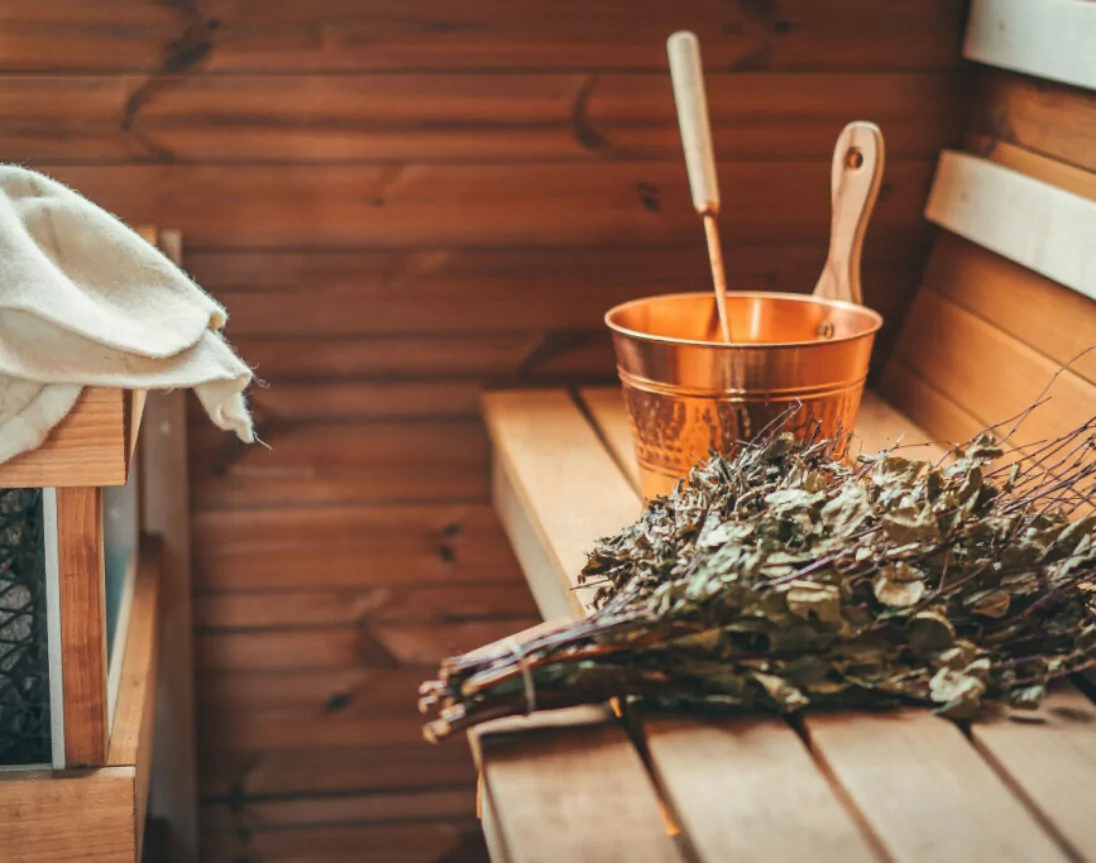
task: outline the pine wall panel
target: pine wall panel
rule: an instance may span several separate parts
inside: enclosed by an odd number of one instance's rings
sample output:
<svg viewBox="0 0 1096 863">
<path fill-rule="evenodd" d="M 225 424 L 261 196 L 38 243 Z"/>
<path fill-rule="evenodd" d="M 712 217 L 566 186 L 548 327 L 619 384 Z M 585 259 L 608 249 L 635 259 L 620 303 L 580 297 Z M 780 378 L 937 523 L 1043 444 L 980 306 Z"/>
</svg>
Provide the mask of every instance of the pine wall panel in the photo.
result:
<svg viewBox="0 0 1096 863">
<path fill-rule="evenodd" d="M 845 121 L 874 119 L 887 135 L 887 172 L 865 252 L 865 294 L 887 318 L 883 353 L 918 281 L 930 234 L 920 214 L 938 150 L 960 142 L 966 75 L 959 62 L 964 0 L 465 0 L 167 0 L 6 0 L 0 11 L 0 158 L 44 169 L 128 220 L 182 230 L 188 271 L 230 308 L 229 337 L 264 380 L 251 397 L 264 447 L 243 449 L 192 411 L 191 438 L 203 846 L 208 861 L 456 861 L 484 859 L 474 815 L 474 771 L 462 743 L 432 749 L 419 741 L 414 688 L 439 658 L 526 625 L 536 612 L 489 504 L 488 445 L 476 408 L 483 386 L 556 384 L 612 379 L 612 357 L 600 320 L 607 306 L 636 296 L 708 285 L 702 230 L 690 207 L 663 46 L 670 31 L 693 28 L 702 40 L 725 207 L 724 240 L 731 288 L 808 291 L 822 268 L 829 224 L 828 179 L 832 144 Z"/>
</svg>

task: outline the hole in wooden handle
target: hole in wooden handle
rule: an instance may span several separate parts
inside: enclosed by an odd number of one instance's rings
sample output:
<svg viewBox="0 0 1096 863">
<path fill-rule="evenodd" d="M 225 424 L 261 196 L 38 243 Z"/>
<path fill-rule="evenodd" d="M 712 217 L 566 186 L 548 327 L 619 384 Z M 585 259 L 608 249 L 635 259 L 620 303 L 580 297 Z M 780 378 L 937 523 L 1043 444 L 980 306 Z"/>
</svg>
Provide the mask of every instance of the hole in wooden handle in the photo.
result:
<svg viewBox="0 0 1096 863">
<path fill-rule="evenodd" d="M 856 147 L 852 147 L 846 152 L 846 166 L 852 169 L 858 169 L 863 165 L 864 159 L 862 151 Z"/>
</svg>

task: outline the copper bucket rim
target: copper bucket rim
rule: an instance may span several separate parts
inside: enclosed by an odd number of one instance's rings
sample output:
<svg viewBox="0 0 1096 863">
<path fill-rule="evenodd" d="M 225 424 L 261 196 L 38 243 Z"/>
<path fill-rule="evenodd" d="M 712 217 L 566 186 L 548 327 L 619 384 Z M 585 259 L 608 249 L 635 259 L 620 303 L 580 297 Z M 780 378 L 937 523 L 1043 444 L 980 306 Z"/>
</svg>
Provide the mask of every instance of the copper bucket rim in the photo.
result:
<svg viewBox="0 0 1096 863">
<path fill-rule="evenodd" d="M 717 350 L 770 350 L 776 348 L 795 348 L 838 344 L 857 340 L 876 334 L 883 325 L 882 315 L 870 307 L 853 302 L 790 292 L 734 291 L 727 294 L 728 302 L 738 298 L 768 298 L 807 303 L 862 313 L 873 319 L 871 325 L 855 333 L 835 338 L 776 342 L 724 342 L 687 339 L 655 335 L 628 328 L 614 322 L 612 318 L 626 309 L 654 301 L 693 298 L 715 298 L 711 291 L 694 291 L 690 292 L 673 292 L 638 298 L 614 306 L 604 314 L 604 323 L 613 332 L 638 341 L 709 348 Z"/>
</svg>

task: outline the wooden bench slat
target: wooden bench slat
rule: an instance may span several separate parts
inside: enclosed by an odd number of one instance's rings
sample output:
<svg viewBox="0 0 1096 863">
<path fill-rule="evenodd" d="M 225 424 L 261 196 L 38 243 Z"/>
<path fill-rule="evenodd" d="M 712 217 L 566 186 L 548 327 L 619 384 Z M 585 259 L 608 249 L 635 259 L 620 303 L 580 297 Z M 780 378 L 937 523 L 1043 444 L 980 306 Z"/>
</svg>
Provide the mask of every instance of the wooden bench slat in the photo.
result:
<svg viewBox="0 0 1096 863">
<path fill-rule="evenodd" d="M 1005 141 L 973 134 L 966 137 L 966 147 L 972 152 L 983 153 L 988 161 L 1008 168 L 1015 172 L 1087 200 L 1096 200 L 1096 172 L 1043 155 Z"/>
<path fill-rule="evenodd" d="M 944 151 L 941 158 L 925 210 L 928 220 L 1091 297 L 1096 297 L 1096 248 L 1090 240 L 1096 233 L 1096 202 L 994 162 L 964 153 Z M 909 332 L 908 321 L 903 330 Z"/>
<path fill-rule="evenodd" d="M 607 709 L 593 707 L 553 712 L 525 719 L 502 720 L 488 725 L 476 733 L 482 770 L 484 795 L 492 814 L 494 838 L 503 848 L 507 863 L 553 863 L 564 860 L 588 863 L 681 863 L 682 858 L 668 834 L 653 783 L 624 729 Z"/>
<path fill-rule="evenodd" d="M 591 387 L 580 390 L 580 397 L 618 465 L 635 490 L 640 490 L 640 475 L 635 453 L 633 437 L 625 403 L 619 387 Z"/>
<path fill-rule="evenodd" d="M 639 508 L 637 497 L 605 450 L 592 427 L 565 391 L 529 391 L 509 393 L 490 393 L 484 397 L 485 415 L 495 448 L 496 462 L 513 482 L 513 492 L 547 556 L 552 569 L 564 590 L 573 590 L 589 553 L 597 539 L 612 535 L 637 517 Z"/>
<path fill-rule="evenodd" d="M 730 860 L 742 863 L 793 860 L 850 863 L 877 859 L 796 734 L 783 720 L 772 718 L 708 718 L 650 715 L 642 719 L 651 763 L 666 797 L 701 860 L 707 863 Z"/>
<path fill-rule="evenodd" d="M 1021 788 L 1022 792 L 1059 831 L 1078 857 L 1089 860 L 1096 852 L 1096 821 L 1093 817 L 1093 802 L 1096 798 L 1096 706 L 1074 686 L 1068 684 L 1051 693 L 1035 714 L 1019 714 L 1015 717 L 991 723 L 974 723 L 971 728 L 972 740 L 985 756 Z"/>
<path fill-rule="evenodd" d="M 966 59 L 1030 73 L 1040 76 L 1096 90 L 1096 64 L 1093 60 L 1093 46 L 1096 42 L 1096 8 L 1090 3 L 1073 0 L 974 0 L 971 6 L 962 54 Z"/>
<path fill-rule="evenodd" d="M 920 709 L 881 714 L 809 714 L 805 721 L 811 743 L 856 804 L 894 860 L 929 863 L 941 861 L 1014 861 L 1018 863 L 1064 861 L 1068 858 L 953 724 Z"/>
</svg>

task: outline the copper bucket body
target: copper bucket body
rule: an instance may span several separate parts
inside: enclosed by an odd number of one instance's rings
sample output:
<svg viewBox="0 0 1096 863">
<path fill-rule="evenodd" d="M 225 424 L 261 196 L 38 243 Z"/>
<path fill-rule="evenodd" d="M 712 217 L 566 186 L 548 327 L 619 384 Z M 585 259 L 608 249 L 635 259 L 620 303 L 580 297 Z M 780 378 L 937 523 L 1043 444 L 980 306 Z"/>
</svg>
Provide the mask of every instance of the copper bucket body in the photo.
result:
<svg viewBox="0 0 1096 863">
<path fill-rule="evenodd" d="M 789 427 L 802 433 L 817 426 L 825 437 L 853 429 L 865 383 L 874 337 L 883 320 L 878 313 L 853 303 L 798 294 L 735 292 L 726 296 L 733 343 L 721 343 L 714 294 L 707 292 L 666 295 L 634 300 L 611 309 L 605 317 L 612 335 L 639 463 L 643 495 L 647 500 L 670 492 L 693 466 L 706 460 L 710 451 L 730 453 L 740 441 L 748 440 L 783 414 L 789 413 Z"/>
</svg>

